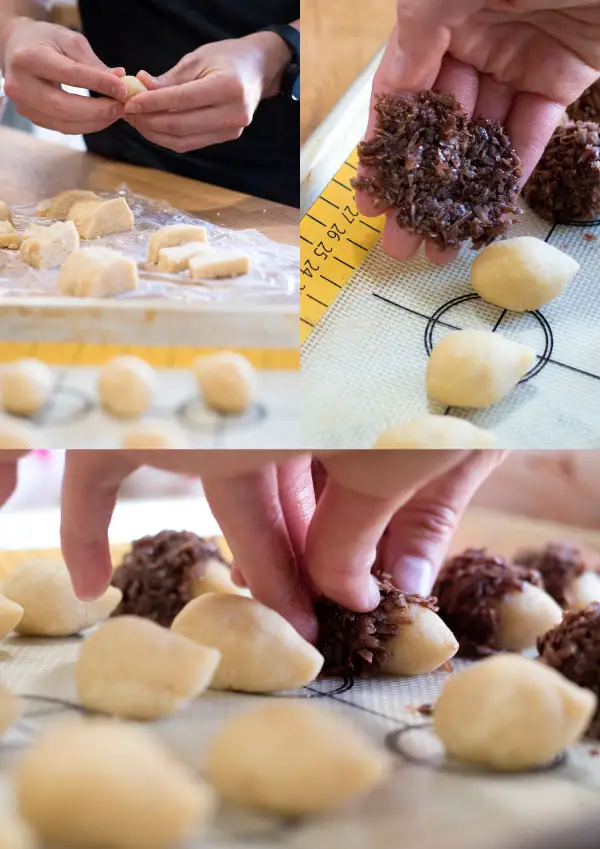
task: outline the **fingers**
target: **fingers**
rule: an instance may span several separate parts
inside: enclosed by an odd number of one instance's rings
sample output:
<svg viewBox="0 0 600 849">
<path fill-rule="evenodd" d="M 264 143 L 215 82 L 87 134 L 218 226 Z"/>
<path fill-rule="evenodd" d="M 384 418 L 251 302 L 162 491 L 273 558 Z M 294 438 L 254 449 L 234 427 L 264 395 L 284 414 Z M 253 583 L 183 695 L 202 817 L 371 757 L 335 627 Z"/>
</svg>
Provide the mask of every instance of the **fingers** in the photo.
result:
<svg viewBox="0 0 600 849">
<path fill-rule="evenodd" d="M 111 580 L 112 568 L 108 539 L 108 529 L 121 483 L 138 465 L 124 451 L 67 451 L 61 498 L 61 543 L 63 555 L 76 593 L 82 600 L 93 600 L 105 591 Z"/>
<path fill-rule="evenodd" d="M 60 88 L 38 81 L 35 86 L 24 89 L 24 95 L 18 100 L 18 112 L 38 125 L 67 134 L 80 134 L 96 132 L 106 128 L 119 119 L 123 113 L 123 108 L 118 102 L 107 98 L 90 98 L 64 92 Z M 43 106 L 43 111 L 38 107 Z"/>
<path fill-rule="evenodd" d="M 205 492 L 211 508 L 228 542 L 236 565 L 236 571 L 242 575 L 253 596 L 288 619 L 305 638 L 314 641 L 317 629 L 312 603 L 299 570 L 279 495 L 279 483 L 275 466 L 271 466 L 227 480 L 213 478 L 205 481 Z"/>
<path fill-rule="evenodd" d="M 504 458 L 507 452 L 491 450 L 467 452 L 469 456 L 463 462 L 416 493 L 395 515 L 382 542 L 379 561 L 384 571 L 392 575 L 394 583 L 403 591 L 425 595 L 430 593 L 451 541 L 463 513 L 479 487 Z"/>
<path fill-rule="evenodd" d="M 12 495 L 17 485 L 18 465 L 18 461 L 29 453 L 27 450 L 0 450 L 0 506 L 4 505 Z"/>
<path fill-rule="evenodd" d="M 159 146 L 180 153 L 203 149 L 212 145 L 219 144 L 239 138 L 241 134 L 241 131 L 235 133 L 231 130 L 226 130 L 210 134 L 194 135 L 186 137 L 162 134 L 158 134 L 144 131 L 144 129 L 133 122 L 130 122 L 146 139 Z"/>
<path fill-rule="evenodd" d="M 127 114 L 140 114 L 178 112 L 183 112 L 215 106 L 235 100 L 239 96 L 243 95 L 243 86 L 241 82 L 234 78 L 227 75 L 216 74 L 211 78 L 187 82 L 177 85 L 162 85 L 154 90 L 139 94 L 128 102 L 126 109 Z"/>
<path fill-rule="evenodd" d="M 504 125 L 510 112 L 515 94 L 513 88 L 507 84 L 498 82 L 490 74 L 482 74 L 480 78 L 479 91 L 477 102 L 474 111 L 476 117 L 481 116 L 497 122 Z"/>
<path fill-rule="evenodd" d="M 386 221 L 383 232 L 382 243 L 383 250 L 392 257 L 400 261 L 404 261 L 409 259 L 416 254 L 423 240 L 421 236 L 416 236 L 412 235 L 405 230 L 399 227 L 396 218 L 396 213 L 392 210 L 386 216 Z"/>
<path fill-rule="evenodd" d="M 74 51 L 77 57 L 63 55 L 54 47 L 35 44 L 35 49 L 24 48 L 16 50 L 12 58 L 8 83 L 12 74 L 16 76 L 34 77 L 38 79 L 90 90 L 110 97 L 124 100 L 126 96 L 126 87 L 116 75 L 112 74 L 95 55 L 85 40 L 87 47 L 83 46 Z M 75 43 L 80 43 L 78 38 Z"/>
<path fill-rule="evenodd" d="M 479 90 L 479 72 L 473 67 L 458 61 L 446 54 L 442 62 L 439 74 L 433 87 L 436 92 L 453 95 L 459 103 L 468 116 L 472 116 L 477 103 Z"/>
<path fill-rule="evenodd" d="M 562 104 L 552 102 L 539 95 L 530 93 L 520 93 L 515 98 L 506 121 L 506 130 L 517 153 L 523 164 L 523 171 L 522 184 L 524 184 L 539 161 L 548 142 L 561 119 L 564 109 Z"/>
<path fill-rule="evenodd" d="M 304 557 L 307 531 L 314 512 L 316 501 L 315 491 L 311 469 L 311 459 L 308 454 L 294 459 L 278 467 L 278 482 L 279 498 L 291 543 L 298 562 L 301 563 Z"/>
</svg>

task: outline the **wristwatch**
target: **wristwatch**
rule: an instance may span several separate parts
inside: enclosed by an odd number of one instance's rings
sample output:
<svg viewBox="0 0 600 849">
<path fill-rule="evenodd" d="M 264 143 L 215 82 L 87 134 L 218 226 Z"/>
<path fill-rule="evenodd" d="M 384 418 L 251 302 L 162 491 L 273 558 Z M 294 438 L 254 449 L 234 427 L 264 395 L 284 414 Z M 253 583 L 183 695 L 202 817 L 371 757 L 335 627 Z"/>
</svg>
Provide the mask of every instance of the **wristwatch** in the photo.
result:
<svg viewBox="0 0 600 849">
<path fill-rule="evenodd" d="M 274 25 L 263 28 L 261 31 L 273 32 L 280 36 L 286 43 L 290 49 L 292 54 L 291 61 L 285 70 L 282 79 L 282 86 L 281 95 L 287 98 L 296 101 L 300 101 L 300 33 L 295 27 L 288 25 Z"/>
</svg>

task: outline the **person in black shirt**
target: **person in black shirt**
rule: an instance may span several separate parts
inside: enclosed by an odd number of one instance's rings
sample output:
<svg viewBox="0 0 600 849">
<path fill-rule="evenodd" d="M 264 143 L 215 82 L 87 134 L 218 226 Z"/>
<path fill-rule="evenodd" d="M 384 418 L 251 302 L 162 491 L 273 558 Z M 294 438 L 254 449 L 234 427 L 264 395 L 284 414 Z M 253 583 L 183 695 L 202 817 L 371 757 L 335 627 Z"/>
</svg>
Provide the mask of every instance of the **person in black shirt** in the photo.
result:
<svg viewBox="0 0 600 849">
<path fill-rule="evenodd" d="M 0 60 L 5 76 L 5 90 L 20 113 L 38 125 L 64 133 L 84 134 L 88 150 L 109 158 L 160 169 L 299 207 L 299 0 L 100 0 L 80 0 L 83 34 L 29 16 L 39 13 L 42 0 L 0 0 Z M 126 86 L 119 80 L 125 73 L 136 74 L 149 90 L 126 103 Z M 62 84 L 91 90 L 92 99 L 62 90 Z"/>
</svg>

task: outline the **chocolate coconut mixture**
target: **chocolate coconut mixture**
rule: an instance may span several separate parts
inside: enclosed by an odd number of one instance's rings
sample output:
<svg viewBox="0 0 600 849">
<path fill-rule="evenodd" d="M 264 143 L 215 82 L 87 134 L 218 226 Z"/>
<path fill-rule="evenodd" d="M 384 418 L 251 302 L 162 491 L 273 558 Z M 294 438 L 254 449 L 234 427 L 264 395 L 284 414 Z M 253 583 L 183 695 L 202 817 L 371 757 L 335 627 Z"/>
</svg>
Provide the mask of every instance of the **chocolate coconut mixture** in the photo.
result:
<svg viewBox="0 0 600 849">
<path fill-rule="evenodd" d="M 565 592 L 571 581 L 586 571 L 586 565 L 583 560 L 581 552 L 575 547 L 565 543 L 549 543 L 544 549 L 524 551 L 517 554 L 514 559 L 517 564 L 541 572 L 545 591 L 550 595 L 564 608 L 567 604 Z"/>
<path fill-rule="evenodd" d="M 508 564 L 503 558 L 488 555 L 485 550 L 467 549 L 464 553 L 453 558 L 443 567 L 432 593 L 438 598 L 439 614 L 459 641 L 459 652 L 462 656 L 471 657 L 485 656 L 495 652 L 499 625 L 498 618 L 493 602 L 501 600 L 509 592 L 522 590 L 524 583 L 530 583 L 542 587 L 542 580 L 539 572 L 521 566 Z"/>
<path fill-rule="evenodd" d="M 567 115 L 572 121 L 595 122 L 600 122 L 600 83 L 595 83 L 585 91 L 577 101 L 569 106 L 567 110 Z"/>
<path fill-rule="evenodd" d="M 600 127 L 596 123 L 569 122 L 557 127 L 540 161 L 525 187 L 524 196 L 531 208 L 543 218 L 551 222 L 594 221 L 600 212 Z"/>
<path fill-rule="evenodd" d="M 123 591 L 123 597 L 113 616 L 131 614 L 148 618 L 168 628 L 177 615 L 190 600 L 190 584 L 192 579 L 202 577 L 203 565 L 209 558 L 224 561 L 216 544 L 201 538 L 191 532 L 180 532 L 165 530 L 154 536 L 147 536 L 133 542 L 132 547 L 114 573 L 112 584 Z"/>
<path fill-rule="evenodd" d="M 355 178 L 352 185 L 367 191 L 381 208 L 394 208 L 399 226 L 416 235 L 427 236 L 444 248 L 471 239 L 474 248 L 481 248 L 504 234 L 520 213 L 517 203 L 523 166 L 500 124 L 484 119 L 470 120 L 453 96 L 426 91 L 412 96 L 381 95 L 376 104 L 377 124 L 374 138 L 361 144 L 359 148 L 360 163 L 369 170 L 367 176 Z"/>
<path fill-rule="evenodd" d="M 386 645 L 389 640 L 397 635 L 404 622 L 410 627 L 411 619 L 408 604 L 417 604 L 436 611 L 435 599 L 402 593 L 393 585 L 390 576 L 381 574 L 377 578 L 381 594 L 381 602 L 375 610 L 369 613 L 357 613 L 347 610 L 334 602 L 327 600 L 321 601 L 316 607 L 319 624 L 319 638 L 317 646 L 325 658 L 323 675 L 351 675 L 356 677 L 376 674 L 386 662 L 389 656 Z M 389 620 L 394 613 L 394 622 Z"/>
<path fill-rule="evenodd" d="M 600 697 L 600 603 L 593 603 L 583 610 L 564 612 L 562 622 L 537 640 L 537 646 L 541 661 L 555 669 L 575 684 L 593 691 Z M 588 734 L 600 740 L 600 707 L 596 713 Z"/>
</svg>

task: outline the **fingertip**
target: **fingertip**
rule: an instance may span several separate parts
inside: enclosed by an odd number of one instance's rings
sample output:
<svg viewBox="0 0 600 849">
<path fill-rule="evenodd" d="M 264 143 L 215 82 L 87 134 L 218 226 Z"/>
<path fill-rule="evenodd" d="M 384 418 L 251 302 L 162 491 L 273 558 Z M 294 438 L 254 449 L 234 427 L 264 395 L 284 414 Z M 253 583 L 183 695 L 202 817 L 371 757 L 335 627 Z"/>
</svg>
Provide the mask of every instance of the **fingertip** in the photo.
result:
<svg viewBox="0 0 600 849">
<path fill-rule="evenodd" d="M 426 242 L 426 246 L 425 251 L 427 259 L 434 265 L 442 267 L 447 265 L 456 259 L 460 252 L 460 247 L 456 246 L 449 248 L 440 248 L 436 242 L 428 239 Z"/>
<path fill-rule="evenodd" d="M 372 218 L 383 214 L 384 210 L 378 208 L 373 200 L 366 190 L 362 189 L 357 189 L 355 195 L 355 200 L 358 212 L 363 216 Z"/>
<path fill-rule="evenodd" d="M 113 572 L 109 548 L 102 543 L 81 544 L 63 537 L 62 548 L 65 561 L 76 596 L 82 601 L 87 602 L 93 601 L 103 595 L 110 584 Z"/>
<path fill-rule="evenodd" d="M 153 76 L 144 70 L 140 70 L 136 76 L 149 90 L 154 90 L 160 88 L 162 84 L 160 79 Z"/>
<path fill-rule="evenodd" d="M 422 241 L 422 237 L 409 234 L 406 230 L 400 228 L 396 220 L 394 212 L 387 214 L 386 221 L 383 233 L 382 246 L 385 252 L 394 259 L 401 261 L 406 261 L 416 254 Z"/>
</svg>

